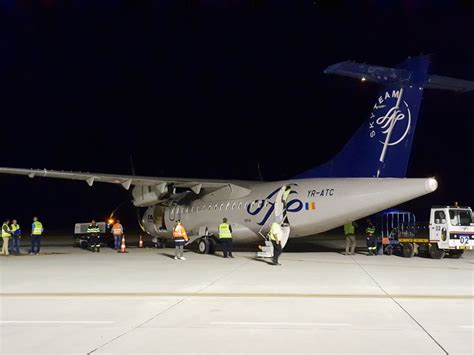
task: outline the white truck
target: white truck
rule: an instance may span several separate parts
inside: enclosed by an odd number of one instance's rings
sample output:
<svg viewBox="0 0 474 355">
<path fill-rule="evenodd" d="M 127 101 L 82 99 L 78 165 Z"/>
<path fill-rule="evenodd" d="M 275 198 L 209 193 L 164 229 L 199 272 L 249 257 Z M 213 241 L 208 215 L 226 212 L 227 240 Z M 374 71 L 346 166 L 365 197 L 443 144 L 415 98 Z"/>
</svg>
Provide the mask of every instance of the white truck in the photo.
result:
<svg viewBox="0 0 474 355">
<path fill-rule="evenodd" d="M 470 250 L 474 249 L 474 221 L 472 209 L 468 207 L 432 206 L 430 214 L 430 219 L 429 224 L 423 223 L 417 223 L 413 214 L 409 212 L 399 211 L 390 211 L 383 214 L 380 217 L 379 223 L 382 236 L 383 252 L 387 254 L 398 253 L 405 257 L 412 257 L 415 255 L 428 255 L 435 259 L 441 259 L 446 255 L 459 259 L 465 250 Z"/>
</svg>

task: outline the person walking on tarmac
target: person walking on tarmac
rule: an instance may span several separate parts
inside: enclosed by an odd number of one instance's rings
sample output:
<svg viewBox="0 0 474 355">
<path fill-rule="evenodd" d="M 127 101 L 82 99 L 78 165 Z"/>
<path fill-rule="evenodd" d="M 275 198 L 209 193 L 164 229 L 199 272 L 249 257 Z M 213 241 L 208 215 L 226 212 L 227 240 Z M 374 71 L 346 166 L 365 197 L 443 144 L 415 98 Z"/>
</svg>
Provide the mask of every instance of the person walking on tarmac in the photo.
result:
<svg viewBox="0 0 474 355">
<path fill-rule="evenodd" d="M 368 256 L 375 255 L 376 255 L 376 239 L 375 232 L 376 230 L 371 220 L 369 219 L 368 218 L 367 223 L 368 225 L 366 229 L 366 237 L 368 252 Z"/>
<path fill-rule="evenodd" d="M 281 253 L 282 249 L 281 245 L 282 233 L 281 225 L 277 222 L 273 222 L 271 228 L 269 232 L 269 238 L 273 245 L 273 265 L 281 265 L 278 261 L 278 259 Z"/>
<path fill-rule="evenodd" d="M 10 252 L 11 254 L 20 255 L 20 245 L 21 231 L 16 219 L 13 219 L 11 224 L 10 227 L 12 233 L 12 237 L 10 241 L 11 248 Z"/>
<path fill-rule="evenodd" d="M 229 256 L 231 258 L 235 258 L 232 254 L 232 230 L 231 226 L 227 223 L 227 218 L 223 218 L 223 222 L 219 226 L 219 237 L 221 244 L 222 242 L 223 253 L 223 257 L 226 258 Z"/>
<path fill-rule="evenodd" d="M 183 254 L 184 245 L 188 238 L 186 231 L 184 227 L 178 219 L 177 223 L 173 229 L 173 236 L 175 243 L 175 254 L 174 259 L 176 260 L 180 259 L 181 260 L 186 260 Z"/>
<path fill-rule="evenodd" d="M 43 225 L 39 220 L 38 222 L 38 217 L 35 216 L 33 219 L 31 235 L 32 238 L 31 243 L 30 255 L 38 255 L 40 251 L 41 243 L 41 237 L 44 231 Z"/>
<path fill-rule="evenodd" d="M 9 225 L 10 221 L 11 220 L 6 219 L 3 224 L 2 227 L 1 233 L 3 241 L 2 249 L 1 254 L 4 255 L 9 255 L 9 242 L 11 235 L 11 230 Z"/>
<path fill-rule="evenodd" d="M 120 249 L 121 241 L 123 234 L 123 227 L 120 223 L 120 220 L 117 220 L 115 224 L 112 226 L 112 230 L 114 238 L 114 248 L 115 250 L 119 250 Z"/>
<path fill-rule="evenodd" d="M 355 255 L 356 240 L 355 237 L 355 228 L 357 228 L 357 224 L 355 222 L 351 221 L 352 222 L 349 222 L 344 225 L 345 243 L 345 255 Z"/>
<path fill-rule="evenodd" d="M 87 232 L 89 236 L 89 248 L 90 246 L 92 252 L 100 252 L 100 229 L 95 220 L 92 220 L 90 225 L 88 227 Z"/>
</svg>

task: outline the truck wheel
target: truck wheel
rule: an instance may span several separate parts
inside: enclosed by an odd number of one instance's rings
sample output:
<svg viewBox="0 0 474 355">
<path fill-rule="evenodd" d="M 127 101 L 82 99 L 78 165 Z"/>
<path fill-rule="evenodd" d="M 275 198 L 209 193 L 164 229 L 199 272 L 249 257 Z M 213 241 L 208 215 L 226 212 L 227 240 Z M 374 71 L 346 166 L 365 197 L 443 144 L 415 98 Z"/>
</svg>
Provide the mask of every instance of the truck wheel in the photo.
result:
<svg viewBox="0 0 474 355">
<path fill-rule="evenodd" d="M 414 256 L 415 252 L 414 245 L 411 243 L 403 243 L 402 248 L 402 256 L 406 258 L 411 258 Z"/>
<path fill-rule="evenodd" d="M 388 245 L 385 249 L 385 254 L 389 255 L 390 257 L 393 253 L 393 247 L 390 245 Z"/>
<path fill-rule="evenodd" d="M 87 241 L 84 240 L 80 241 L 80 245 L 79 243 L 80 248 L 84 249 L 88 249 L 89 245 Z"/>
<path fill-rule="evenodd" d="M 198 240 L 198 249 L 199 253 L 204 254 L 208 254 L 210 250 L 210 243 L 208 238 L 204 237 Z"/>
<path fill-rule="evenodd" d="M 444 250 L 440 249 L 439 248 L 437 244 L 431 244 L 429 248 L 429 253 L 432 259 L 442 259 L 445 255 L 445 254 Z"/>
<path fill-rule="evenodd" d="M 453 250 L 449 251 L 449 257 L 452 258 L 458 259 L 463 255 L 464 251 L 465 250 Z"/>
</svg>

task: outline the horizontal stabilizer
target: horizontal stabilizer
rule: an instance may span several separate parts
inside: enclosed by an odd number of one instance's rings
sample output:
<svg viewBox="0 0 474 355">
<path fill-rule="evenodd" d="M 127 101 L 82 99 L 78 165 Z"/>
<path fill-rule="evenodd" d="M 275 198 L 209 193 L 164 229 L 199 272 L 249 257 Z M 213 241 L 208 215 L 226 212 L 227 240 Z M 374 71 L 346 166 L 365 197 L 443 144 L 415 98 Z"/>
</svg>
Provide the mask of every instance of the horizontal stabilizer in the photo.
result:
<svg viewBox="0 0 474 355">
<path fill-rule="evenodd" d="M 446 90 L 460 92 L 465 92 L 474 90 L 474 82 L 460 79 L 436 75 L 426 75 L 426 77 L 416 77 L 415 72 L 401 68 L 392 68 L 352 62 L 348 61 L 332 65 L 326 68 L 324 73 L 328 74 L 332 74 L 354 78 L 364 81 L 374 82 L 380 84 L 398 84 L 403 86 L 406 83 L 421 85 L 425 88 Z"/>
</svg>

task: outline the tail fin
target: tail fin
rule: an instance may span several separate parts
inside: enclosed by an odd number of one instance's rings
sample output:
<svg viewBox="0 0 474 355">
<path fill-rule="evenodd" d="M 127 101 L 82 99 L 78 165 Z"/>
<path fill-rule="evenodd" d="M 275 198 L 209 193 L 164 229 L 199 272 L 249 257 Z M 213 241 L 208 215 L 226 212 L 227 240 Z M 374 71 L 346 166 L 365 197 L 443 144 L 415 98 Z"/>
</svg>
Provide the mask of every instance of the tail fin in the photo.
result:
<svg viewBox="0 0 474 355">
<path fill-rule="evenodd" d="M 428 69 L 430 61 L 428 56 L 421 56 L 408 59 L 394 68 L 388 68 L 350 62 L 344 62 L 333 65 L 326 69 L 325 73 L 342 75 L 383 84 L 369 117 L 335 158 L 320 166 L 300 174 L 295 178 L 328 177 L 405 177 L 409 160 L 420 105 L 424 88 L 444 89 L 463 92 L 474 89 L 474 83 L 468 81 L 438 76 L 428 76 Z"/>
</svg>

